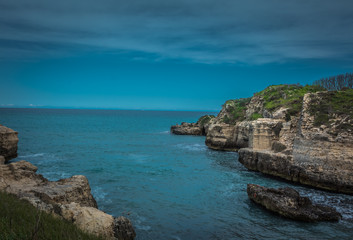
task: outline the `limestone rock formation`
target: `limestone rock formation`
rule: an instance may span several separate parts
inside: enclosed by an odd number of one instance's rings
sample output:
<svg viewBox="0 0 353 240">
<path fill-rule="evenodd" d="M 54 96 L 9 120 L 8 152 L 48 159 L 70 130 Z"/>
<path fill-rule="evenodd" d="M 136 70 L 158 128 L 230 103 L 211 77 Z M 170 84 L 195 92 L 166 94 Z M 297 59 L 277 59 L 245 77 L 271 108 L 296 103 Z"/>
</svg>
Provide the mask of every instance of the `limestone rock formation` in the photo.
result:
<svg viewBox="0 0 353 240">
<path fill-rule="evenodd" d="M 271 144 L 264 148 L 259 149 L 249 144 L 249 148 L 239 150 L 239 161 L 249 169 L 284 178 L 293 181 L 323 189 L 344 193 L 353 194 L 353 128 L 352 119 L 344 112 L 334 112 L 330 117 L 327 112 L 322 116 L 325 124 L 317 125 L 319 113 L 311 108 L 324 105 L 324 101 L 329 107 L 330 99 L 341 93 L 327 92 L 320 92 L 316 93 L 309 93 L 304 96 L 301 116 L 297 119 L 296 124 L 283 123 L 278 139 L 274 138 L 271 139 Z M 350 110 L 347 106 L 348 115 Z M 333 120 L 326 120 L 330 118 Z"/>
<path fill-rule="evenodd" d="M 282 188 L 276 189 L 263 187 L 258 185 L 248 184 L 247 189 L 248 197 L 254 202 L 263 206 L 267 209 L 283 216 L 289 218 L 296 220 L 312 222 L 317 221 L 337 221 L 342 218 L 341 214 L 337 212 L 334 208 L 326 206 L 320 205 L 313 205 L 310 199 L 306 197 L 301 197 L 297 191 L 291 188 Z"/>
<path fill-rule="evenodd" d="M 176 124 L 176 125 L 171 126 L 171 133 L 178 135 L 196 135 L 200 136 L 203 135 L 202 129 L 201 128 L 198 124 L 194 123 L 188 123 L 184 122 L 180 125 Z"/>
<path fill-rule="evenodd" d="M 182 122 L 181 125 L 176 124 L 176 125 L 171 126 L 171 130 L 170 128 L 171 133 L 178 135 L 196 135 L 200 136 L 208 134 L 208 130 L 210 123 L 214 117 L 213 115 L 205 115 L 201 117 L 200 117 L 198 121 L 195 123 L 190 123 Z"/>
<path fill-rule="evenodd" d="M 6 162 L 13 158 L 17 157 L 17 153 L 18 133 L 15 131 L 0 124 L 0 156 L 4 157 Z"/>
<path fill-rule="evenodd" d="M 292 181 L 332 191 L 353 194 L 353 89 L 338 91 L 324 91 L 318 86 L 281 85 L 277 86 L 271 86 L 256 94 L 250 99 L 229 100 L 223 106 L 217 117 L 209 121 L 205 144 L 209 147 L 216 150 L 239 151 L 239 161 L 249 169 L 280 177 Z"/>
<path fill-rule="evenodd" d="M 208 134 L 206 135 L 206 139 L 205 143 L 209 148 L 217 150 L 232 151 L 236 151 L 237 149 L 235 145 L 235 126 L 230 124 L 222 123 L 218 123 L 214 124 L 211 124 L 208 129 Z"/>
<path fill-rule="evenodd" d="M 72 222 L 85 231 L 94 234 L 103 236 L 107 239 L 134 239 L 135 235 L 130 221 L 125 218 L 125 224 L 121 225 L 114 217 L 97 209 L 97 204 L 91 193 L 91 190 L 86 176 L 79 175 L 53 182 L 46 179 L 41 175 L 36 173 L 37 167 L 26 161 L 20 161 L 12 163 L 0 165 L 0 190 L 14 194 L 22 199 L 26 199 L 35 206 L 42 210 L 64 218 Z"/>
</svg>

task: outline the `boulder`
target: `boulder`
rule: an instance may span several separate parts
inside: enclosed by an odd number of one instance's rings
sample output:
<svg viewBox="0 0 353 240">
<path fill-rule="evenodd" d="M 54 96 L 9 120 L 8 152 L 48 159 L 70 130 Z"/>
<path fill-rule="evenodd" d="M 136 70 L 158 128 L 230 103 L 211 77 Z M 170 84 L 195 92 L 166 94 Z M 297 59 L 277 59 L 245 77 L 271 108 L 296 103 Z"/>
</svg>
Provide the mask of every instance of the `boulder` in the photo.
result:
<svg viewBox="0 0 353 240">
<path fill-rule="evenodd" d="M 320 205 L 314 205 L 309 198 L 305 197 L 301 197 L 297 191 L 291 188 L 282 188 L 276 189 L 263 187 L 258 185 L 248 184 L 247 187 L 247 193 L 249 198 L 256 203 L 262 206 L 271 211 L 279 214 L 285 217 L 296 220 L 303 221 L 311 222 L 322 221 L 337 221 L 342 218 L 341 214 L 337 212 L 334 208 L 326 206 Z"/>
<path fill-rule="evenodd" d="M 4 126 L 0 125 L 0 156 L 4 157 L 6 162 L 12 159 L 12 158 L 16 158 L 17 156 L 18 133 L 15 131 L 11 129 Z"/>
</svg>

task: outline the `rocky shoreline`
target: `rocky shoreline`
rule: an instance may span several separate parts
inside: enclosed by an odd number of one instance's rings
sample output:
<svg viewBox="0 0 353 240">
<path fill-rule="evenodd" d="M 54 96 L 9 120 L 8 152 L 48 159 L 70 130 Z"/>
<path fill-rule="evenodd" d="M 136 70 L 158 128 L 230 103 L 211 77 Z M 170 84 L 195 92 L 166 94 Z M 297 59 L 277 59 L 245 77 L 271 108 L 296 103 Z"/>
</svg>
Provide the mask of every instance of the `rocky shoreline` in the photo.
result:
<svg viewBox="0 0 353 240">
<path fill-rule="evenodd" d="M 101 236 L 107 239 L 132 240 L 136 235 L 130 220 L 122 216 L 118 217 L 114 217 L 98 209 L 97 203 L 92 195 L 88 180 L 85 176 L 78 175 L 56 181 L 49 181 L 41 175 L 36 173 L 37 167 L 26 161 L 20 161 L 8 163 L 9 160 L 17 156 L 17 145 L 18 141 L 17 132 L 4 126 L 0 125 L 0 190 L 16 195 L 18 198 L 26 200 L 39 209 L 72 222 L 85 232 Z"/>
<path fill-rule="evenodd" d="M 237 151 L 239 155 L 239 162 L 250 170 L 282 178 L 286 180 L 325 190 L 353 195 L 353 104 L 353 89 L 344 89 L 340 91 L 325 91 L 315 86 L 279 85 L 271 86 L 247 99 L 230 100 L 225 103 L 218 115 L 207 123 L 204 130 L 206 138 L 205 143 L 210 149 L 225 151 Z M 189 124 L 184 124 L 180 128 L 187 128 Z M 175 133 L 171 127 L 171 133 Z"/>
<path fill-rule="evenodd" d="M 325 104 L 330 108 L 329 104 L 342 94 L 348 95 L 349 100 L 353 101 L 353 90 L 331 92 L 325 91 L 309 92 L 294 100 L 295 104 L 300 104 L 300 109 L 293 114 L 290 106 L 281 105 L 271 110 L 266 108 L 266 95 L 259 94 L 246 101 L 241 99 L 246 104 L 241 108 L 242 112 L 237 111 L 237 100 L 226 101 L 217 117 L 211 119 L 205 127 L 206 137 L 205 143 L 210 149 L 228 151 L 239 151 L 239 162 L 249 169 L 321 189 L 348 194 L 353 194 L 353 120 L 350 116 L 352 110 L 348 108 L 348 114 L 342 111 L 329 113 L 324 109 L 324 114 L 319 113 L 312 107 Z M 263 91 L 272 91 L 281 92 L 279 101 L 292 96 L 282 96 L 288 94 L 289 90 L 281 85 L 269 87 Z M 234 115 L 242 114 L 242 118 L 234 119 Z M 293 87 L 294 91 L 303 90 L 299 87 Z M 189 125 L 185 124 L 179 127 L 187 129 Z M 320 117 L 327 121 L 320 123 Z M 253 120 L 254 115 L 262 116 Z M 170 131 L 174 133 L 173 126 Z M 233 121 L 228 120 L 233 117 Z"/>
</svg>

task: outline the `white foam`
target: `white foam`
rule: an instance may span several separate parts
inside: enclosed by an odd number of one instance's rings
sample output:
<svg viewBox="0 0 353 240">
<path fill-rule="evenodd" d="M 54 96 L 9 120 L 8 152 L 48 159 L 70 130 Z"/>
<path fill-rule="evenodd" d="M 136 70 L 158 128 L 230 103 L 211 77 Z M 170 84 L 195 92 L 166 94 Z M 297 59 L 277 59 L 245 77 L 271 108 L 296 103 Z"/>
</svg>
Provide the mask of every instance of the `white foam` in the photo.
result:
<svg viewBox="0 0 353 240">
<path fill-rule="evenodd" d="M 140 230 L 147 231 L 151 230 L 151 226 L 144 224 L 143 224 L 146 220 L 146 218 L 142 216 L 140 216 L 137 214 L 136 213 L 136 217 L 135 224 L 136 228 Z"/>
<path fill-rule="evenodd" d="M 110 203 L 113 201 L 110 199 L 106 199 L 107 194 L 108 195 L 106 192 L 105 193 L 101 187 L 93 187 L 92 190 L 92 194 L 97 201 L 101 201 L 106 203 Z"/>
<path fill-rule="evenodd" d="M 41 157 L 45 155 L 45 153 L 38 153 L 36 154 L 32 154 L 28 155 L 18 156 L 18 158 L 30 158 Z"/>
<path fill-rule="evenodd" d="M 208 148 L 204 145 L 198 144 L 178 144 L 177 147 L 180 148 L 190 151 L 203 151 Z"/>
<path fill-rule="evenodd" d="M 161 131 L 163 132 L 159 132 L 159 134 L 170 134 L 170 131 Z"/>
</svg>

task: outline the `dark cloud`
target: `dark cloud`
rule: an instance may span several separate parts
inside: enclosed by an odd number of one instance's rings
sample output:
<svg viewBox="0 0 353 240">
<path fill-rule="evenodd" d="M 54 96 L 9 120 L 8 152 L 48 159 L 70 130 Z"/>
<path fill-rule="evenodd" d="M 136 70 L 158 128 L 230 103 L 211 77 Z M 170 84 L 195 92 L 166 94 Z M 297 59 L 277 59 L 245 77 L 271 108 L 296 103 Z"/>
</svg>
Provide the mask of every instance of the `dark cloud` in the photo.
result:
<svg viewBox="0 0 353 240">
<path fill-rule="evenodd" d="M 250 0 L 246 1 L 224 0 L 213 1 L 209 0 L 181 0 L 177 1 L 159 0 L 137 0 L 133 1 L 119 0 L 89 0 L 81 1 L 63 0 L 59 1 L 37 0 L 16 0 L 8 1 L 0 0 L 0 58 L 36 56 L 49 53 L 53 55 L 86 47 L 99 48 L 114 52 L 120 50 L 147 53 L 160 58 L 186 59 L 194 62 L 213 63 L 243 63 L 256 64 L 285 61 L 289 59 L 306 59 L 310 58 L 329 59 L 345 58 L 353 54 L 353 1 L 349 0 L 331 1 L 333 0 L 300 0 L 294 1 L 272 0 Z"/>
</svg>

